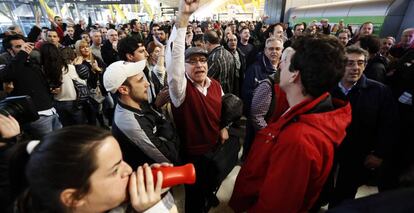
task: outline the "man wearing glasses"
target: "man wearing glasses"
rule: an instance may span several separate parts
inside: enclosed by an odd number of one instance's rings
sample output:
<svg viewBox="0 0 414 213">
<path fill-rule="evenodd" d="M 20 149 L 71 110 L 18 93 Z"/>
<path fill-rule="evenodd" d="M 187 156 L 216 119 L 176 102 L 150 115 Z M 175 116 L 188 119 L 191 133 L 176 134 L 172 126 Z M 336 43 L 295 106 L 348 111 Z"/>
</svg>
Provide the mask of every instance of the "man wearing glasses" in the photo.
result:
<svg viewBox="0 0 414 213">
<path fill-rule="evenodd" d="M 223 142 L 229 138 L 229 136 L 226 128 L 220 126 L 222 99 L 223 92 L 219 83 L 215 80 L 207 77 L 208 67 L 207 60 L 208 54 L 206 50 L 197 47 L 193 47 L 185 50 L 185 38 L 190 15 L 199 7 L 199 0 L 181 0 L 178 18 L 172 32 L 166 47 L 166 64 L 169 92 L 173 106 L 172 109 L 177 131 L 183 148 L 184 160 L 195 164 L 197 175 L 197 181 L 195 185 L 190 185 L 186 186 L 186 191 L 185 212 L 208 212 L 208 208 L 205 207 L 206 197 L 208 192 L 203 188 L 208 180 L 204 180 L 207 175 L 205 168 L 200 168 L 199 162 L 203 160 L 203 155 L 212 150 L 218 142 Z"/>
<path fill-rule="evenodd" d="M 346 53 L 347 61 L 344 76 L 337 86 L 332 92 L 331 96 L 350 101 L 352 109 L 352 121 L 347 130 L 347 134 L 343 142 L 339 147 L 336 154 L 337 163 L 339 167 L 333 196 L 330 202 L 330 207 L 334 207 L 347 199 L 353 199 L 359 186 L 366 184 L 371 173 L 375 172 L 378 174 L 385 172 L 377 172 L 386 169 L 390 155 L 390 146 L 392 146 L 392 142 L 397 140 L 396 135 L 396 119 L 398 116 L 395 103 L 389 88 L 383 84 L 365 77 L 363 73 L 367 62 L 368 52 L 358 47 L 351 46 L 346 48 Z M 380 191 L 389 187 L 388 178 L 380 174 L 378 185 Z M 336 167 L 335 165 L 331 171 L 335 171 Z"/>
</svg>

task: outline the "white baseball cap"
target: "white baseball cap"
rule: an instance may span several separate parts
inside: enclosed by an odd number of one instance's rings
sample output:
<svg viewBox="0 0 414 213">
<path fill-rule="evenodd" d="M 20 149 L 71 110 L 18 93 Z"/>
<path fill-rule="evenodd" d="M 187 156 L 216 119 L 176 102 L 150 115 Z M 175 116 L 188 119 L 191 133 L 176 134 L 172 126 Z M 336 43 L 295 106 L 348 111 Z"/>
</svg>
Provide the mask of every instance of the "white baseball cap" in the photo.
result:
<svg viewBox="0 0 414 213">
<path fill-rule="evenodd" d="M 117 89 L 124 83 L 127 78 L 138 74 L 143 73 L 143 71 L 146 65 L 146 60 L 143 60 L 138 62 L 134 62 L 118 61 L 111 64 L 107 67 L 104 73 L 104 85 L 107 91 L 111 92 L 112 93 L 116 93 Z"/>
</svg>

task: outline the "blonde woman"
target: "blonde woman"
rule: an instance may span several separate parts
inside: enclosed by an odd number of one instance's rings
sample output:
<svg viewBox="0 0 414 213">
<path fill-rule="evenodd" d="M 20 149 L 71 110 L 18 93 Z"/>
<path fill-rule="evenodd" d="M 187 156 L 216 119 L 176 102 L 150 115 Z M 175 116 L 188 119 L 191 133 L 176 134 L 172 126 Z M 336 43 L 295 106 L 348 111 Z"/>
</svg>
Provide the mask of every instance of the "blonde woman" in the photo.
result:
<svg viewBox="0 0 414 213">
<path fill-rule="evenodd" d="M 104 62 L 97 57 L 93 55 L 90 46 L 85 40 L 77 41 L 75 45 L 77 56 L 74 61 L 74 64 L 77 65 L 83 64 L 89 69 L 82 73 L 78 73 L 81 78 L 87 80 L 87 84 L 91 92 L 91 96 L 88 102 L 84 104 L 84 112 L 87 118 L 88 124 L 92 125 L 96 125 L 96 120 L 98 120 L 100 126 L 104 128 L 108 128 L 104 122 L 102 108 L 102 104 L 108 94 L 103 86 L 103 73 L 106 66 Z"/>
</svg>

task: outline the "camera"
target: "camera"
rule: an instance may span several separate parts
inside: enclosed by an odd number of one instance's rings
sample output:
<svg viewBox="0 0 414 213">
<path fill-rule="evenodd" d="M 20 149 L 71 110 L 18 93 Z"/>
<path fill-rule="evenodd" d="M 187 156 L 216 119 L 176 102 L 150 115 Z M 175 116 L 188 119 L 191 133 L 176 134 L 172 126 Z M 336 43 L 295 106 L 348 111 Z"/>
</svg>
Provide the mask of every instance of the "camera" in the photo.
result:
<svg viewBox="0 0 414 213">
<path fill-rule="evenodd" d="M 195 183 L 196 177 L 195 169 L 193 164 L 190 163 L 185 165 L 176 167 L 164 167 L 162 166 L 158 168 L 152 168 L 153 177 L 154 179 L 154 183 L 156 183 L 157 179 L 157 171 L 161 171 L 163 175 L 163 179 L 162 188 L 170 187 L 173 186 L 181 184 L 193 184 Z"/>
<path fill-rule="evenodd" d="M 5 99 L 0 102 L 0 114 L 7 116 L 10 115 L 14 117 L 19 123 L 20 124 L 31 122 L 36 120 L 40 117 L 39 116 L 37 112 L 30 96 L 16 96 L 12 97 L 9 97 Z"/>
</svg>

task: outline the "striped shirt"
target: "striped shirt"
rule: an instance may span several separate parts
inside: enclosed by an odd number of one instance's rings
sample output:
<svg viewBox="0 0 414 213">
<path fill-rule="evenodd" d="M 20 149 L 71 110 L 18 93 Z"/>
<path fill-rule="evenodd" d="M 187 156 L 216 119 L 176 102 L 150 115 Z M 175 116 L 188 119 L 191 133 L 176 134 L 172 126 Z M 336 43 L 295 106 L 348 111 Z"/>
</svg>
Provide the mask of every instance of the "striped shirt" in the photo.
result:
<svg viewBox="0 0 414 213">
<path fill-rule="evenodd" d="M 208 76 L 217 80 L 221 85 L 224 93 L 233 93 L 234 87 L 235 72 L 236 64 L 235 66 L 234 56 L 227 50 L 222 46 L 218 46 L 210 52 L 208 60 L 208 65 L 209 69 L 208 72 Z"/>
</svg>

